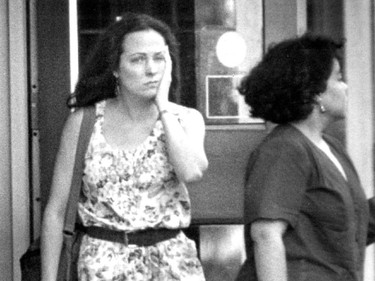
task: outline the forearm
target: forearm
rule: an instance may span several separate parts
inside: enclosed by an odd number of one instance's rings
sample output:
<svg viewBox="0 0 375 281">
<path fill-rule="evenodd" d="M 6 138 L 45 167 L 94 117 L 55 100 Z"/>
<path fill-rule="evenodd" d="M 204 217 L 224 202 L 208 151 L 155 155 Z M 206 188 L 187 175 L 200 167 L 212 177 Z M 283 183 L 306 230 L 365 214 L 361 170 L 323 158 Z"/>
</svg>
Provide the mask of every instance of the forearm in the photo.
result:
<svg viewBox="0 0 375 281">
<path fill-rule="evenodd" d="M 287 281 L 287 268 L 286 261 L 285 248 L 282 240 L 269 240 L 265 239 L 265 240 L 254 243 L 254 250 L 256 265 L 257 276 L 259 281 Z"/>
<path fill-rule="evenodd" d="M 199 151 L 198 144 L 193 140 L 191 140 L 178 120 L 177 116 L 167 111 L 161 111 L 161 118 L 165 132 L 169 159 L 174 168 L 178 178 L 182 181 L 187 182 L 191 182 L 200 179 L 207 165 L 207 161 L 204 155 Z"/>
<path fill-rule="evenodd" d="M 62 238 L 63 222 L 63 218 L 58 217 L 60 216 L 45 215 L 43 222 L 41 241 L 41 249 L 42 271 L 42 281 L 55 281 L 57 277 L 58 267 L 62 244 L 63 236 Z"/>
</svg>

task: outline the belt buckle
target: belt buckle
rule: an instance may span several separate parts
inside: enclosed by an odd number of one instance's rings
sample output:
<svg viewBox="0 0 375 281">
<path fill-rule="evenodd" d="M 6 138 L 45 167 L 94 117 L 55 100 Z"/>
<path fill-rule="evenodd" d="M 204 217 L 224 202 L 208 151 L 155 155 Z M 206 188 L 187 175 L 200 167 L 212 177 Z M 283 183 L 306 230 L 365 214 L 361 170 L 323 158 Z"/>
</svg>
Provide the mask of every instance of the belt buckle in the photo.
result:
<svg viewBox="0 0 375 281">
<path fill-rule="evenodd" d="M 123 234 L 123 242 L 125 246 L 128 246 L 129 245 L 129 241 L 127 232 L 124 231 Z"/>
</svg>

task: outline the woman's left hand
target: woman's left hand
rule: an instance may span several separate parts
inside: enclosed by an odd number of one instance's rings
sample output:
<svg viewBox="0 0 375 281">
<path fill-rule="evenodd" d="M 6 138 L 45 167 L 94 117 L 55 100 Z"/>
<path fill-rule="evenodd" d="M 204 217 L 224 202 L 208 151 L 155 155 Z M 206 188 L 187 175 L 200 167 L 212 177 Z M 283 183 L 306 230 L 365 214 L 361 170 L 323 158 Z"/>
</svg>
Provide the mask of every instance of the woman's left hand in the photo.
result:
<svg viewBox="0 0 375 281">
<path fill-rule="evenodd" d="M 160 111 L 166 109 L 168 103 L 168 99 L 170 86 L 172 79 L 172 62 L 169 51 L 168 47 L 167 45 L 164 54 L 165 62 L 165 66 L 163 76 L 161 82 L 160 82 L 158 91 L 155 99 L 155 103 L 159 110 Z"/>
</svg>

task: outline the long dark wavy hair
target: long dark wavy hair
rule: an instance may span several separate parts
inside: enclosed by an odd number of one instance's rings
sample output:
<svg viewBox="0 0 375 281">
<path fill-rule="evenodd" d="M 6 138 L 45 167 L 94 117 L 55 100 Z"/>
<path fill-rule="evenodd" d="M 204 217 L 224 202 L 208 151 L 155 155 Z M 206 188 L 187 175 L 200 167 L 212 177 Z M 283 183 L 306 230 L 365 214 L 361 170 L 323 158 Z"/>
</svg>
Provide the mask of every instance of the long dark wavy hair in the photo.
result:
<svg viewBox="0 0 375 281">
<path fill-rule="evenodd" d="M 115 97 L 116 83 L 116 79 L 113 74 L 118 69 L 121 55 L 123 51 L 123 42 L 126 35 L 130 33 L 140 31 L 152 29 L 159 33 L 164 39 L 169 49 L 172 62 L 172 79 L 169 94 L 172 98 L 179 91 L 180 83 L 178 45 L 175 37 L 170 28 L 163 22 L 148 15 L 127 12 L 122 15 L 120 20 L 110 25 L 100 37 L 88 58 L 80 74 L 74 93 L 68 98 L 67 103 L 68 107 L 72 108 L 89 106 L 106 99 Z"/>
<path fill-rule="evenodd" d="M 316 96 L 322 93 L 326 90 L 328 80 L 333 68 L 333 62 L 336 57 L 339 61 L 341 56 L 339 51 L 343 45 L 343 41 L 339 43 L 326 36 L 310 34 L 308 33 L 299 37 L 286 40 L 274 45 L 270 47 L 263 58 L 249 73 L 241 82 L 238 90 L 245 98 L 246 103 L 251 107 L 250 114 L 254 117 L 258 117 L 268 121 L 280 124 L 285 124 L 290 122 L 304 120 L 310 115 L 316 102 Z"/>
</svg>

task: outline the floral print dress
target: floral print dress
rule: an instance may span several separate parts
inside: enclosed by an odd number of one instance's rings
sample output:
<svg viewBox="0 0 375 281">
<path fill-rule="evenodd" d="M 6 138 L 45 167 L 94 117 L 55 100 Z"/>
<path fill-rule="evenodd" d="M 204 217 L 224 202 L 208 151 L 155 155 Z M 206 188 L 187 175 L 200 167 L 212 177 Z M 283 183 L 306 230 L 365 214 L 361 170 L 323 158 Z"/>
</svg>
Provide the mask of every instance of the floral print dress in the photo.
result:
<svg viewBox="0 0 375 281">
<path fill-rule="evenodd" d="M 102 127 L 104 119 L 105 101 L 96 104 L 96 121 L 86 155 L 83 180 L 84 184 L 78 206 L 79 217 L 85 226 L 96 226 L 129 232 L 150 228 L 166 228 L 175 229 L 189 227 L 191 216 L 190 202 L 186 186 L 178 180 L 171 165 L 168 161 L 164 132 L 161 120 L 157 120 L 151 133 L 145 141 L 135 149 L 127 150 L 111 147 L 104 138 Z M 153 280 L 157 281 L 178 280 L 204 280 L 203 270 L 197 257 L 196 244 L 181 231 L 176 237 L 147 247 L 142 247 L 96 239 L 85 235 L 82 240 L 78 264 L 79 280 Z M 181 122 L 189 109 L 182 108 L 178 115 Z"/>
</svg>

